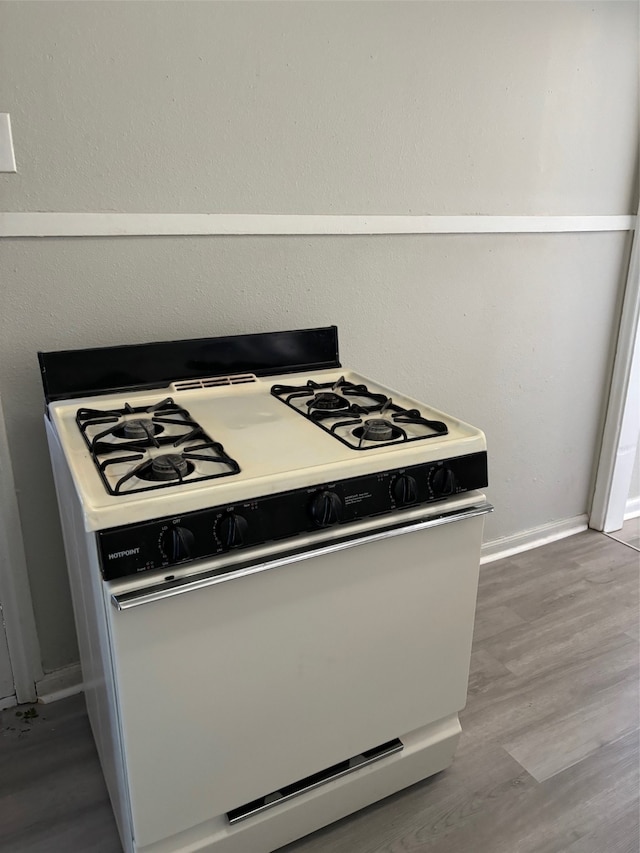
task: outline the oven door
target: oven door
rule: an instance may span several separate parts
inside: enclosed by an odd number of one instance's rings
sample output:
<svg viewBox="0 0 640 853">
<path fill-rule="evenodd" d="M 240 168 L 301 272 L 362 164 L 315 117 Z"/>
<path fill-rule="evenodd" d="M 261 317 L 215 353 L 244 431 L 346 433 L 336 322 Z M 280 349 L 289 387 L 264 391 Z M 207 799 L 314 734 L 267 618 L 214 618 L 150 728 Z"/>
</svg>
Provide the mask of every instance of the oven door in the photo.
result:
<svg viewBox="0 0 640 853">
<path fill-rule="evenodd" d="M 141 847 L 238 808 L 286 786 L 458 711 L 465 705 L 477 585 L 483 517 L 491 508 L 478 493 L 435 507 L 402 513 L 402 524 L 391 527 L 352 526 L 348 538 L 323 539 L 300 553 L 281 552 L 221 573 L 219 565 L 206 565 L 195 575 L 161 586 L 107 592 L 117 693 L 136 844 Z"/>
</svg>

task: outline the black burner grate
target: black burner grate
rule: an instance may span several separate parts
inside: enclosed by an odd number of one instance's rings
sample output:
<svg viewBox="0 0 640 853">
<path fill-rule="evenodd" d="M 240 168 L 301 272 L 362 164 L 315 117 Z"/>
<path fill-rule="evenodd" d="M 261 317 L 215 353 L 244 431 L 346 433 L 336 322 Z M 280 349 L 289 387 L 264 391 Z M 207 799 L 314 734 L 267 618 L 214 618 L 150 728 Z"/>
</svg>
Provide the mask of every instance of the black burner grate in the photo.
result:
<svg viewBox="0 0 640 853">
<path fill-rule="evenodd" d="M 76 412 L 76 421 L 107 490 L 112 495 L 129 494 L 219 478 L 240 473 L 240 465 L 225 452 L 221 444 L 212 440 L 198 423 L 192 419 L 188 411 L 175 404 L 172 398 L 167 398 L 150 407 L 132 407 L 127 403 L 122 409 L 112 410 L 81 408 Z M 132 462 L 130 468 L 113 482 L 107 476 L 110 467 Z M 202 473 L 196 466 L 196 461 L 206 470 L 210 464 L 217 467 L 210 473 Z M 132 480 L 140 482 L 123 492 L 124 484 L 130 484 Z M 217 470 L 220 465 L 225 466 L 223 471 Z"/>
<path fill-rule="evenodd" d="M 351 449 L 363 450 L 440 437 L 448 434 L 448 427 L 442 422 L 424 418 L 417 409 L 404 409 L 383 394 L 374 393 L 363 384 L 353 384 L 342 377 L 334 383 L 317 383 L 312 380 L 301 386 L 274 385 L 271 389 L 272 394 L 307 419 L 315 423 Z M 422 435 L 409 436 L 401 424 L 422 427 L 429 431 Z M 338 434 L 337 430 L 354 426 L 352 440 Z M 308 407 L 306 411 L 292 401 L 298 401 Z M 365 417 L 372 414 L 381 416 L 376 418 Z M 360 403 L 348 399 L 358 398 Z"/>
</svg>

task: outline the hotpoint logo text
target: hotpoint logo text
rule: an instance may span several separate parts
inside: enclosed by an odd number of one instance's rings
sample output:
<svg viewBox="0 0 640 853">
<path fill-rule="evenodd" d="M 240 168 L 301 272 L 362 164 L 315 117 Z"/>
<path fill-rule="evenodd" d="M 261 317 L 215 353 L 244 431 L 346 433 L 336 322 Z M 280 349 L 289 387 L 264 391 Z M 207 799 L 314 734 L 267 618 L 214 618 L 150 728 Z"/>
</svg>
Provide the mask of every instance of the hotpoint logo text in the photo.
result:
<svg viewBox="0 0 640 853">
<path fill-rule="evenodd" d="M 140 553 L 140 547 L 129 549 L 108 554 L 108 559 L 111 560 L 134 555 Z"/>
</svg>

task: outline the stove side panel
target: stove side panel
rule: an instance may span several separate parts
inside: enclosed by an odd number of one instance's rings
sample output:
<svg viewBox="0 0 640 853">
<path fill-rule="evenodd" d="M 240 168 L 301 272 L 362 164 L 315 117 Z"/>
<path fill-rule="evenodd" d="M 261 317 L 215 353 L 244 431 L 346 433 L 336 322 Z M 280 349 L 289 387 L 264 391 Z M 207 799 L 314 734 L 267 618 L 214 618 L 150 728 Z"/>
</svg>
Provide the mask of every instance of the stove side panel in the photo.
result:
<svg viewBox="0 0 640 853">
<path fill-rule="evenodd" d="M 81 508 L 64 454 L 50 421 L 45 416 L 45 424 L 58 500 L 83 677 L 84 691 L 89 719 L 119 832 L 126 853 L 132 850 L 132 832 L 114 680 L 102 585 L 94 534 L 85 532 Z"/>
</svg>

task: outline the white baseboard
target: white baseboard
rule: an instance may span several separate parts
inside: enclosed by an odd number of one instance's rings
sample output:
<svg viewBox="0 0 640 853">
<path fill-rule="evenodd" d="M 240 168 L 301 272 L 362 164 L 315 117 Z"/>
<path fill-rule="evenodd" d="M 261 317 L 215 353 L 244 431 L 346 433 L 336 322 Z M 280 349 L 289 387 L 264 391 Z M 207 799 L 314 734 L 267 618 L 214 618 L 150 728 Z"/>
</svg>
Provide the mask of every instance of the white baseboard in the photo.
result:
<svg viewBox="0 0 640 853">
<path fill-rule="evenodd" d="M 546 524 L 536 528 L 486 543 L 482 546 L 481 559 L 481 565 L 493 562 L 573 535 L 585 531 L 588 527 L 588 515 L 583 515 Z"/>
<path fill-rule="evenodd" d="M 15 694 L 14 695 L 7 697 L 0 698 L 0 711 L 1 711 L 17 706 L 17 700 Z"/>
<path fill-rule="evenodd" d="M 81 666 L 77 663 L 54 671 L 45 675 L 35 686 L 39 703 L 47 704 L 82 692 L 83 688 Z"/>
<path fill-rule="evenodd" d="M 624 521 L 640 516 L 640 496 L 632 498 L 627 501 L 625 508 Z"/>
</svg>

